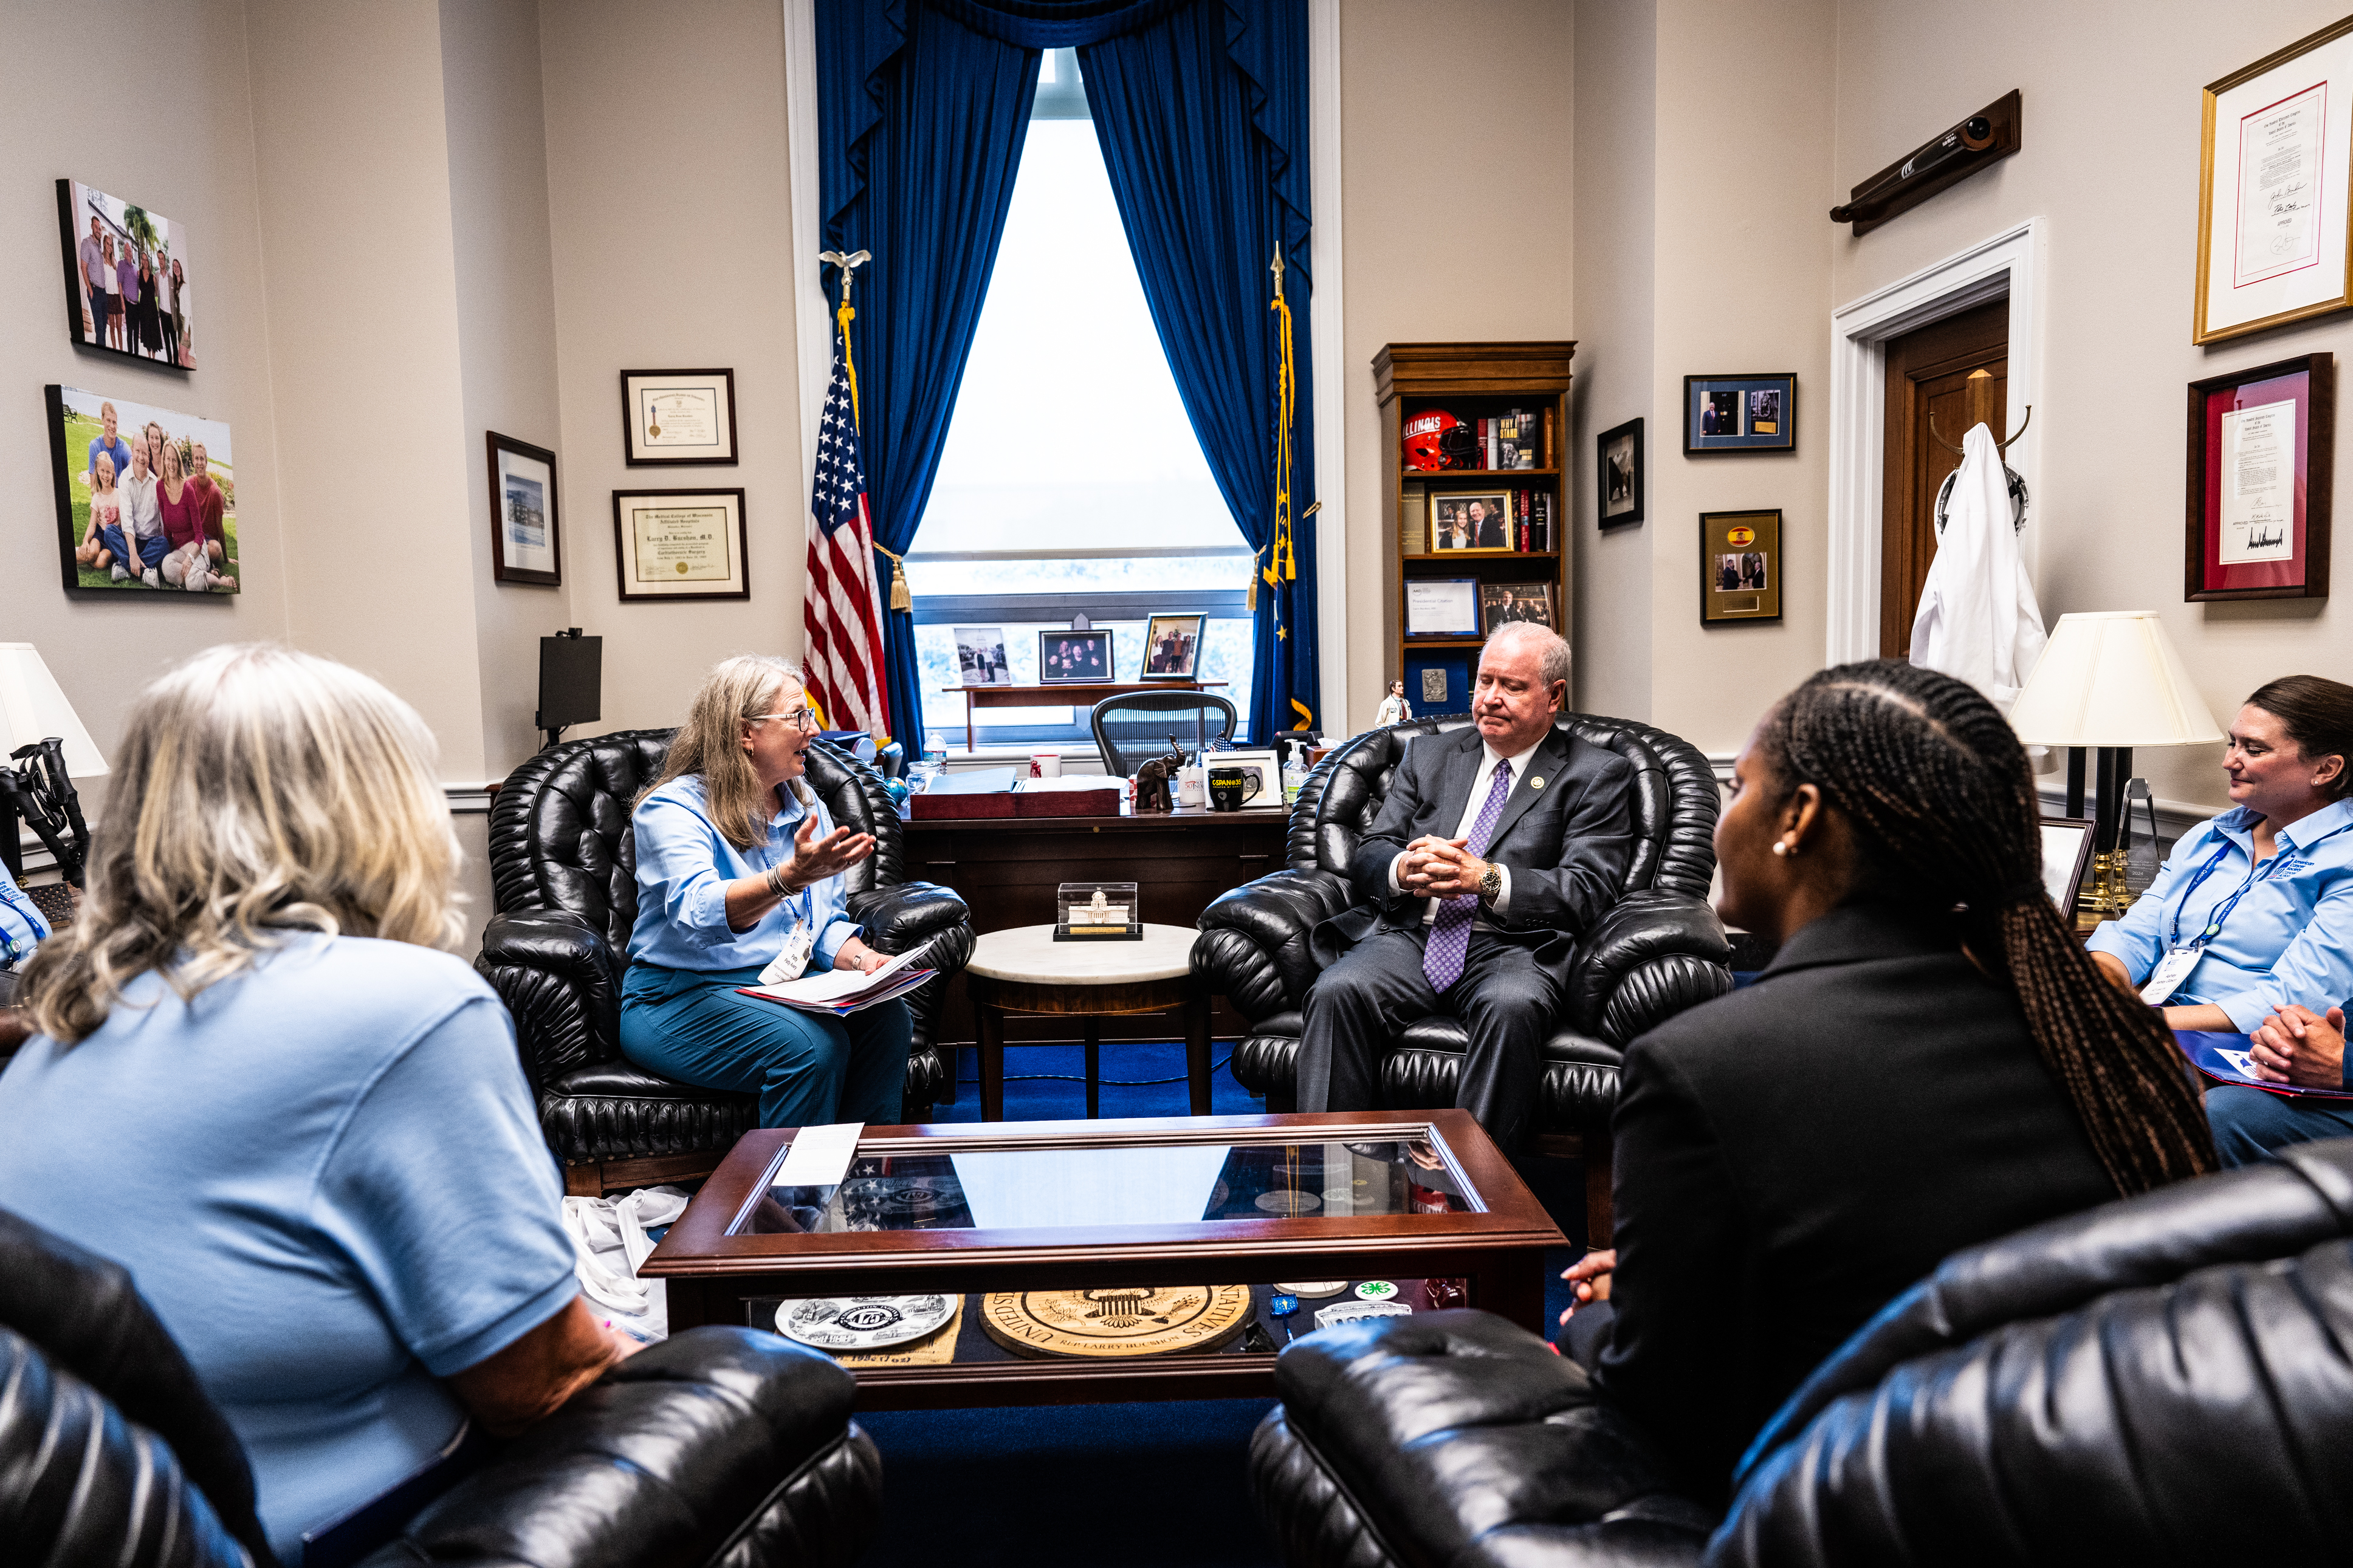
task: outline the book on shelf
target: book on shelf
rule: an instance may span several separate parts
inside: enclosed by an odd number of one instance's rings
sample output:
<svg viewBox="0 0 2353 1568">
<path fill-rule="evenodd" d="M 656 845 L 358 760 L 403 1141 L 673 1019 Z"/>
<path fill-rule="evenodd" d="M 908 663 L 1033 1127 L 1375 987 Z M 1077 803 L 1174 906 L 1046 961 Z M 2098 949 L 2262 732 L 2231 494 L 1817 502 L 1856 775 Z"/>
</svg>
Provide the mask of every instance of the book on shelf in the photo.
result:
<svg viewBox="0 0 2353 1568">
<path fill-rule="evenodd" d="M 1419 482 L 1406 482 L 1400 488 L 1398 521 L 1400 553 L 1409 555 L 1427 553 L 1429 549 L 1427 513 L 1427 484 Z"/>
</svg>

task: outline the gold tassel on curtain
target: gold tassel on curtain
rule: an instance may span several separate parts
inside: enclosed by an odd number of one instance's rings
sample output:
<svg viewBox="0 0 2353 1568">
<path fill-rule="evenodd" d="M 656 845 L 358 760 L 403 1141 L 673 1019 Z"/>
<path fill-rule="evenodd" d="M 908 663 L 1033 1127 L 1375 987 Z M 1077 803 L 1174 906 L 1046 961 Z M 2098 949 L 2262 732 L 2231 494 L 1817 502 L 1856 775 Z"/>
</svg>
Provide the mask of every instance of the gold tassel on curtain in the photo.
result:
<svg viewBox="0 0 2353 1568">
<path fill-rule="evenodd" d="M 873 547 L 893 563 L 892 580 L 887 606 L 893 611 L 911 612 L 913 607 L 911 592 L 903 571 L 903 557 L 878 544 Z"/>
</svg>

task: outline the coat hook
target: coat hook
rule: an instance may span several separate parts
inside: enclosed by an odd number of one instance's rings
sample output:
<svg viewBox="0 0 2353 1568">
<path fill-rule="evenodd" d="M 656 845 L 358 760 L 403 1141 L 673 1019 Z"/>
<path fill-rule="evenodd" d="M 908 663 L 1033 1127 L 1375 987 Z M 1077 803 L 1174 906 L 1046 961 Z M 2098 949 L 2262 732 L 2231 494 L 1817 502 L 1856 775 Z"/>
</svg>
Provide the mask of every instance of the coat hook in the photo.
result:
<svg viewBox="0 0 2353 1568">
<path fill-rule="evenodd" d="M 2017 431 L 1998 443 L 1998 450 L 2005 455 L 2009 447 L 2022 437 L 2031 422 L 2033 405 L 2025 406 L 2025 415 Z M 1966 455 L 1963 447 L 1946 440 L 1936 428 L 1932 414 L 1927 420 L 1929 432 L 1937 444 L 1957 455 Z"/>
</svg>

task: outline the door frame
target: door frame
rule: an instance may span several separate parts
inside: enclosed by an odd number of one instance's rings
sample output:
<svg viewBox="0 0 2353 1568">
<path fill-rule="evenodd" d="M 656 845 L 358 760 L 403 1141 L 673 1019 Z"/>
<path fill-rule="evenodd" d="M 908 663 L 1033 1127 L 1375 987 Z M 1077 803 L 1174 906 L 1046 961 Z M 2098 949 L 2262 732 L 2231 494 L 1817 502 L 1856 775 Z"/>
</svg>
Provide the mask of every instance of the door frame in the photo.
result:
<svg viewBox="0 0 2353 1568">
<path fill-rule="evenodd" d="M 1831 665 L 1879 658 L 1886 342 L 1905 333 L 2004 295 L 2010 299 L 2007 434 L 2018 428 L 2026 407 L 2039 402 L 2039 301 L 2047 257 L 2047 222 L 2032 217 L 1933 265 L 1840 307 L 1831 313 L 1826 662 Z M 2038 492 L 2038 431 L 2031 426 L 2005 456 L 2008 463 Z M 2031 511 L 2021 544 L 2031 577 L 2037 565 L 2037 531 Z"/>
</svg>

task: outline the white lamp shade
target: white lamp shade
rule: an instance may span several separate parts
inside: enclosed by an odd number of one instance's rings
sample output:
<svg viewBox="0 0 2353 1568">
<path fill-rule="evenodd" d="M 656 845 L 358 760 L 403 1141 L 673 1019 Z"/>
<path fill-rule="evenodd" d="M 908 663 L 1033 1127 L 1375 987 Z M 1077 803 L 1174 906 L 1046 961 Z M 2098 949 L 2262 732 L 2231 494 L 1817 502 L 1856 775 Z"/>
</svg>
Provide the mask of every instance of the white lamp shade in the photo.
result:
<svg viewBox="0 0 2353 1568">
<path fill-rule="evenodd" d="M 0 763 L 19 747 L 52 737 L 61 738 L 69 775 L 77 779 L 105 776 L 110 768 L 35 647 L 30 643 L 0 643 Z"/>
<path fill-rule="evenodd" d="M 2154 611 L 2072 613 L 2060 617 L 2033 671 L 2008 716 L 2021 742 L 2029 744 L 2093 747 L 2162 747 L 2220 742 L 2225 738 Z"/>
</svg>

